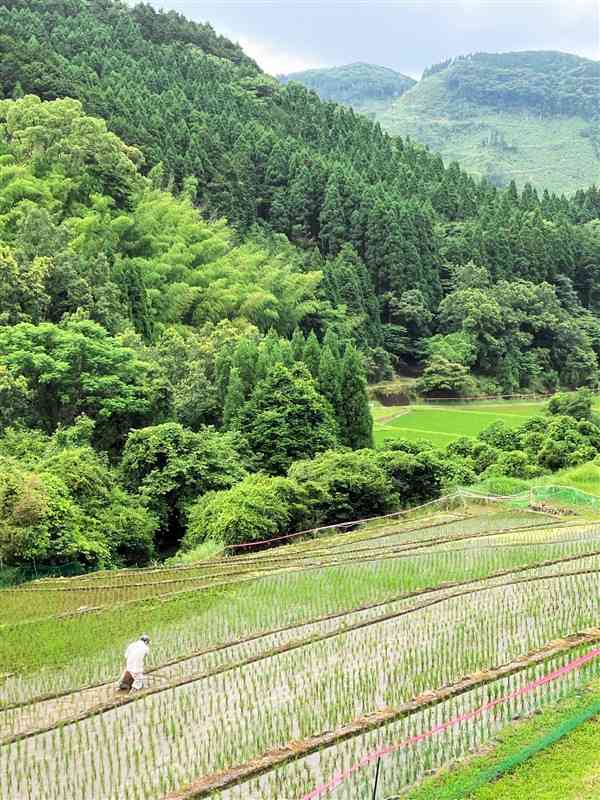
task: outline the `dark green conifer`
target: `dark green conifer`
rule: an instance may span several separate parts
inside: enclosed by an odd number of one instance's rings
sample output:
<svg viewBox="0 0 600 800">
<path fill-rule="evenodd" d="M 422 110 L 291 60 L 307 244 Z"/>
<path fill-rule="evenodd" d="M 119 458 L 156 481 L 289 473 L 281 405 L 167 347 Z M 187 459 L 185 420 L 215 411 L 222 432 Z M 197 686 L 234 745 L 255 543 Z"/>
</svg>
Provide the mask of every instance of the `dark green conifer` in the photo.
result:
<svg viewBox="0 0 600 800">
<path fill-rule="evenodd" d="M 365 373 L 362 358 L 352 343 L 346 349 L 341 368 L 341 382 L 342 426 L 339 434 L 342 442 L 353 449 L 373 447 L 373 422 L 369 406 Z"/>
<path fill-rule="evenodd" d="M 303 362 L 307 367 L 312 377 L 316 380 L 318 379 L 319 371 L 319 366 L 321 354 L 321 350 L 319 342 L 314 331 L 312 331 L 307 338 L 303 353 Z"/>
</svg>

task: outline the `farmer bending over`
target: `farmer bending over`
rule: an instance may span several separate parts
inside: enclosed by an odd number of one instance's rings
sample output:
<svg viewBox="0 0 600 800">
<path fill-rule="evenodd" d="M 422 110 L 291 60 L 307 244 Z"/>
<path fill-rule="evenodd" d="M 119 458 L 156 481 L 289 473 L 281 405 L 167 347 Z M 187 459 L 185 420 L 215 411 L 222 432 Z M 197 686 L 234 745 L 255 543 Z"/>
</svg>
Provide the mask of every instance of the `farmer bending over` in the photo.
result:
<svg viewBox="0 0 600 800">
<path fill-rule="evenodd" d="M 140 638 L 128 646 L 125 653 L 126 661 L 126 667 L 119 685 L 119 689 L 124 690 L 138 690 L 143 688 L 144 680 L 144 661 L 146 656 L 149 652 L 149 644 L 150 640 L 148 634 L 143 634 Z"/>
</svg>

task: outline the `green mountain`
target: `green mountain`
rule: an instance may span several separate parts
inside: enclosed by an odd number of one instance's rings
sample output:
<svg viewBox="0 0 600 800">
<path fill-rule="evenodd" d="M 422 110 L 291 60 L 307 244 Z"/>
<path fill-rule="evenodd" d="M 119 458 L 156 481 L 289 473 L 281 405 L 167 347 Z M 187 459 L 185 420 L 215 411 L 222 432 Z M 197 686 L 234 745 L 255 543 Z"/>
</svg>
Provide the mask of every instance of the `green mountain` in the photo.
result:
<svg viewBox="0 0 600 800">
<path fill-rule="evenodd" d="M 570 199 L 526 187 L 497 189 L 412 141 L 388 134 L 366 117 L 320 97 L 294 81 L 282 86 L 209 26 L 116 0 L 12 0 L 0 5 L 0 559 L 5 564 L 104 566 L 145 562 L 155 553 L 170 553 L 189 532 L 206 530 L 205 519 L 223 519 L 227 536 L 258 538 L 367 514 L 435 492 L 446 481 L 468 483 L 476 459 L 469 456 L 457 471 L 428 453 L 359 454 L 373 442 L 365 378 L 390 378 L 395 367 L 424 365 L 422 392 L 465 394 L 596 385 L 600 375 L 600 192 L 593 186 Z M 596 453 L 583 435 L 568 429 L 569 447 L 546 448 L 534 428 L 528 444 L 556 467 L 592 459 Z M 328 475 L 342 484 L 349 473 L 390 489 L 388 499 L 361 500 L 372 489 L 351 490 L 357 501 L 333 500 Z M 492 441 L 521 448 L 501 430 Z M 234 535 L 228 526 L 232 508 L 242 527 Z M 591 115 L 585 96 L 576 97 L 580 114 Z M 489 451 L 478 462 L 490 466 Z"/>
<path fill-rule="evenodd" d="M 322 100 L 349 105 L 361 113 L 374 114 L 386 110 L 394 101 L 416 84 L 414 79 L 388 68 L 364 63 L 355 63 L 349 65 L 332 68 L 315 69 L 279 76 L 278 79 L 285 84 L 291 81 L 295 81 L 316 92 Z"/>
<path fill-rule="evenodd" d="M 355 107 L 359 111 L 370 111 L 386 130 L 423 143 L 442 155 L 446 163 L 455 160 L 475 177 L 485 177 L 500 187 L 514 180 L 521 188 L 528 182 L 540 189 L 570 194 L 600 177 L 600 63 L 565 53 L 532 51 L 494 54 L 479 53 L 449 60 L 426 70 L 422 79 L 398 98 L 387 96 L 370 109 L 362 100 L 338 99 Z M 298 75 L 295 79 L 320 92 L 319 87 Z M 333 96 L 336 91 L 328 84 L 328 93 Z"/>
<path fill-rule="evenodd" d="M 85 114 L 103 118 L 111 132 L 135 149 L 136 166 L 156 187 L 185 195 L 207 219 L 227 218 L 239 241 L 261 234 L 261 249 L 311 276 L 312 290 L 285 308 L 280 302 L 295 295 L 277 278 L 278 270 L 258 267 L 261 257 L 236 259 L 247 267 L 234 287 L 236 267 L 230 267 L 212 320 L 244 317 L 266 333 L 272 328 L 285 337 L 298 325 L 321 340 L 332 327 L 343 340 L 353 340 L 364 352 L 372 379 L 388 374 L 391 366 L 422 361 L 428 337 L 454 333 L 465 324 L 477 342 L 469 366 L 509 389 L 547 378 L 573 384 L 579 356 L 566 371 L 567 356 L 552 344 L 555 334 L 529 321 L 526 335 L 515 339 L 510 307 L 525 290 L 499 296 L 493 310 L 499 320 L 495 338 L 456 310 L 446 314 L 449 299 L 461 283 L 456 269 L 473 263 L 485 273 L 467 273 L 467 287 L 493 293 L 500 282 L 522 281 L 530 288 L 533 315 L 536 293 L 549 284 L 558 304 L 551 328 L 569 318 L 600 309 L 600 282 L 597 277 L 600 200 L 598 189 L 582 190 L 571 201 L 548 193 L 538 195 L 530 185 L 500 191 L 411 141 L 385 133 L 367 118 L 320 98 L 295 81 L 283 86 L 207 25 L 194 24 L 175 12 L 157 12 L 148 3 L 132 6 L 116 0 L 12 0 L 0 7 L 0 92 L 8 100 L 31 94 L 45 101 L 66 97 L 79 99 Z M 138 259 L 123 280 L 124 251 L 106 245 L 110 292 L 119 291 L 122 311 L 110 315 L 110 325 L 119 333 L 125 317 L 147 341 L 155 341 L 169 324 L 198 325 L 206 310 L 208 270 L 201 276 L 194 271 L 211 262 L 209 247 L 200 248 L 189 274 L 178 256 L 163 271 L 164 283 Z M 583 114 L 592 115 L 592 102 L 566 74 L 563 96 Z M 133 201 L 117 170 L 107 202 L 124 208 Z M 0 237 L 5 229 L 15 238 L 16 215 L 0 206 Z M 52 315 L 76 313 L 82 302 L 75 295 Z M 50 259 L 56 252 L 49 238 L 35 255 Z M 596 347 L 595 336 L 585 333 L 576 347 Z M 264 279 L 257 294 L 248 291 L 258 270 Z M 436 81 L 450 66 L 444 64 L 421 83 Z M 142 259 L 145 244 L 122 244 Z M 78 266 L 93 285 L 96 266 Z M 109 324 L 90 301 L 89 312 L 101 324 Z M 35 200 L 23 187 L 23 203 Z M 468 71 L 469 59 L 454 65 Z M 44 171 L 44 160 L 36 160 L 35 169 Z"/>
</svg>

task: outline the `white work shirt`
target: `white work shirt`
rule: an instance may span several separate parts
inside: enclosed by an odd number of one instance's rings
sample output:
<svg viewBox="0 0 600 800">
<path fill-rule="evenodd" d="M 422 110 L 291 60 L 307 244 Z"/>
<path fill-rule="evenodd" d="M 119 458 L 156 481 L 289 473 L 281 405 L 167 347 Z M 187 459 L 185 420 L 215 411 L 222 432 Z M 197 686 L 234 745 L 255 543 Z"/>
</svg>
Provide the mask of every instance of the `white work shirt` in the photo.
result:
<svg viewBox="0 0 600 800">
<path fill-rule="evenodd" d="M 149 649 L 145 642 L 138 640 L 129 645 L 125 653 L 126 660 L 126 670 L 130 672 L 133 676 L 137 673 L 143 673 L 144 665 L 144 660 L 149 651 Z"/>
</svg>

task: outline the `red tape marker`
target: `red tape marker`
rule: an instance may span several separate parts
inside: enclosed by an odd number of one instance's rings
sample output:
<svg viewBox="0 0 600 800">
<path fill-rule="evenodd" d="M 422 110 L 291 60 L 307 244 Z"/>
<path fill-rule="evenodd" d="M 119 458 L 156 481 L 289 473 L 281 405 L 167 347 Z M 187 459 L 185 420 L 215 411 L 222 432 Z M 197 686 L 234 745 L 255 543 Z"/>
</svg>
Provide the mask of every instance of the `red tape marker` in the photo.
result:
<svg viewBox="0 0 600 800">
<path fill-rule="evenodd" d="M 368 517 L 350 521 L 321 526 L 274 538 L 263 540 L 230 545 L 226 545 L 224 549 L 238 549 L 252 547 L 258 545 L 281 541 L 317 532 L 348 527 L 378 520 L 390 519 L 406 515 L 431 505 L 451 500 L 460 495 L 457 491 L 453 493 L 410 508 L 387 514 L 372 517 Z"/>
<path fill-rule="evenodd" d="M 513 691 L 497 699 L 488 702 L 478 708 L 455 717 L 444 723 L 436 726 L 425 732 L 367 754 L 345 771 L 336 772 L 328 781 L 318 786 L 303 796 L 301 800 L 314 800 L 331 792 L 344 782 L 356 772 L 374 762 L 379 758 L 390 754 L 412 744 L 418 743 L 457 724 L 473 719 L 500 704 L 528 693 L 577 669 L 600 655 L 600 648 L 591 651 L 547 675 L 533 681 L 519 689 Z"/>
</svg>

